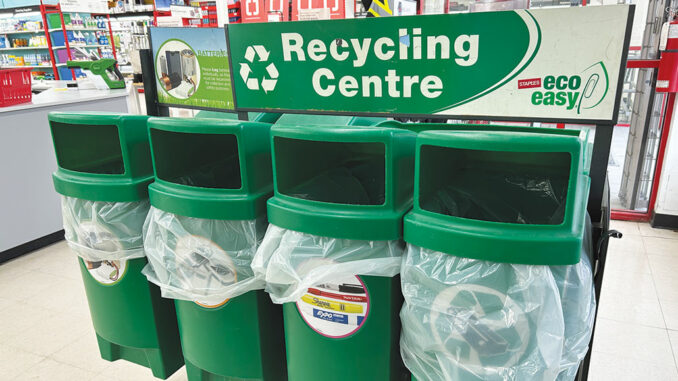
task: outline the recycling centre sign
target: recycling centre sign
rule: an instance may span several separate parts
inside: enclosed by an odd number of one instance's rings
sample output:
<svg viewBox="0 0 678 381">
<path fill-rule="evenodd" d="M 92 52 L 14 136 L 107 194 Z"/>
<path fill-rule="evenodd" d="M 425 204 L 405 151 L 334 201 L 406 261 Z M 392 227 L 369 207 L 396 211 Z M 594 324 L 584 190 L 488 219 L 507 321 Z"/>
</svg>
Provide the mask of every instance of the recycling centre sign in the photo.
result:
<svg viewBox="0 0 678 381">
<path fill-rule="evenodd" d="M 306 110 L 310 112 L 458 116 L 606 121 L 614 121 L 618 107 L 617 84 L 624 67 L 633 9 L 630 5 L 614 6 L 375 18 L 273 23 L 236 24 L 228 26 L 230 54 L 233 82 L 237 108 L 243 110 L 298 111 Z"/>
<path fill-rule="evenodd" d="M 620 93 L 617 88 L 624 71 L 634 7 L 627 5 L 473 13 L 293 22 L 232 24 L 227 26 L 224 39 L 218 40 L 212 34 L 225 32 L 216 28 L 196 31 L 191 45 L 166 31 L 172 28 L 151 28 L 151 35 L 161 104 L 247 111 L 311 112 L 372 115 L 431 116 L 503 120 L 518 119 L 598 122 L 605 123 L 616 122 Z"/>
</svg>

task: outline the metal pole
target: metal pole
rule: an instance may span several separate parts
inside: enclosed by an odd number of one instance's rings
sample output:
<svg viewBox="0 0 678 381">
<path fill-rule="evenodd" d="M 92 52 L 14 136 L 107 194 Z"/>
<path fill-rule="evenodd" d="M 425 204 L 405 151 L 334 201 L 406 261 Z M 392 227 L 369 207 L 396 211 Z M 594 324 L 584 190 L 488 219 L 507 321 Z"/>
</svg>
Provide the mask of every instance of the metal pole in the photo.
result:
<svg viewBox="0 0 678 381">
<path fill-rule="evenodd" d="M 141 49 L 139 52 L 143 78 L 145 103 L 146 103 L 146 114 L 152 116 L 169 116 L 169 108 L 158 104 L 157 90 L 155 76 L 155 71 L 151 49 Z"/>
<path fill-rule="evenodd" d="M 590 170 L 591 186 L 587 208 L 590 216 L 594 224 L 602 220 L 601 209 L 606 180 L 607 180 L 607 168 L 609 159 L 610 149 L 613 131 L 613 125 L 596 125 L 594 143 Z"/>
<path fill-rule="evenodd" d="M 248 113 L 246 112 L 238 111 L 237 114 L 239 120 L 244 121 L 248 121 Z"/>
</svg>

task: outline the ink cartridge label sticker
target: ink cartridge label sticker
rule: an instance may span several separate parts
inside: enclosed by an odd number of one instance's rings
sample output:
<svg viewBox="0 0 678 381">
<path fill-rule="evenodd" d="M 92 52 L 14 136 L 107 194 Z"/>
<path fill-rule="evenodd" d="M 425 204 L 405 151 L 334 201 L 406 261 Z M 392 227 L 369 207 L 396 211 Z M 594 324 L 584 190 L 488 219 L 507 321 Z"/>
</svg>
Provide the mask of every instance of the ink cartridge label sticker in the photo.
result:
<svg viewBox="0 0 678 381">
<path fill-rule="evenodd" d="M 308 289 L 306 293 L 297 301 L 297 308 L 304 321 L 315 331 L 324 336 L 332 338 L 341 338 L 355 334 L 361 327 L 368 315 L 370 305 L 368 292 L 361 279 L 357 276 L 352 276 L 316 285 Z"/>
<path fill-rule="evenodd" d="M 120 281 L 126 273 L 127 267 L 127 260 L 118 260 L 90 261 L 84 260 L 85 266 L 91 276 L 98 282 L 105 285 L 111 285 Z"/>
</svg>

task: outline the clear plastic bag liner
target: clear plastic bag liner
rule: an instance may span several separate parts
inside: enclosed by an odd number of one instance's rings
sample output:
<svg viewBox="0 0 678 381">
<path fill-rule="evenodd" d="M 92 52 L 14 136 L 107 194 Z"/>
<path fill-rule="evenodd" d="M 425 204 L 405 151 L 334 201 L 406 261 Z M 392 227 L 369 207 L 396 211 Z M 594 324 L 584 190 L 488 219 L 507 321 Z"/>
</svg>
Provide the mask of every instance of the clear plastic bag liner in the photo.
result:
<svg viewBox="0 0 678 381">
<path fill-rule="evenodd" d="M 458 257 L 409 245 L 401 271 L 402 290 L 405 300 L 400 316 L 402 321 L 401 352 L 405 364 L 419 381 L 522 380 L 554 380 L 559 373 L 564 339 L 564 324 L 558 287 L 548 266 L 520 265 L 497 263 Z"/>
<path fill-rule="evenodd" d="M 65 196 L 62 196 L 61 201 L 65 238 L 69 246 L 83 259 L 92 262 L 119 260 L 126 260 L 145 256 L 142 237 L 142 228 L 150 206 L 148 200 L 132 202 L 117 202 L 93 201 Z"/>
<path fill-rule="evenodd" d="M 256 289 L 261 289 L 264 285 L 262 281 L 255 278 L 251 266 L 252 259 L 265 230 L 266 220 L 262 218 L 257 220 L 212 220 L 180 216 L 151 207 L 143 229 L 144 235 L 144 244 L 149 264 L 142 270 L 148 280 L 159 286 L 163 297 L 199 302 L 208 305 L 218 305 L 226 300 Z"/>
<path fill-rule="evenodd" d="M 404 245 L 401 241 L 369 241 L 340 239 L 313 235 L 286 229 L 270 224 L 264 238 L 252 262 L 252 268 L 257 276 L 266 282 L 266 290 L 270 295 L 273 302 L 279 304 L 297 301 L 309 288 L 319 284 L 354 275 L 362 275 L 391 277 L 399 274 Z"/>
<path fill-rule="evenodd" d="M 589 256 L 592 251 L 591 224 L 587 218 L 581 259 L 578 264 L 567 266 L 551 266 L 551 270 L 559 290 L 564 320 L 564 331 L 565 337 L 558 381 L 574 381 L 580 363 L 584 358 L 588 350 L 592 332 L 596 309 L 595 292 L 593 282 L 593 276 Z"/>
<path fill-rule="evenodd" d="M 509 175 L 502 173 L 492 173 L 468 171 L 457 174 L 454 185 L 449 185 L 436 192 L 429 201 L 424 201 L 423 208 L 437 213 L 477 220 L 511 223 L 532 224 L 559 224 L 563 220 L 566 201 L 568 178 L 563 176 Z"/>
</svg>

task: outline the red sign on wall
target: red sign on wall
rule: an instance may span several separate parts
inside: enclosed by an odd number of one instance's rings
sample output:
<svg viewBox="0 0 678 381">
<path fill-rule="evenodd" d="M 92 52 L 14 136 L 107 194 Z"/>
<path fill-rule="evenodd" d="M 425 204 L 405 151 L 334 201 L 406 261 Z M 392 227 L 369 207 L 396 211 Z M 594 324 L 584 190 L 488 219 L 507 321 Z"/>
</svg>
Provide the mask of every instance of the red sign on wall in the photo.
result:
<svg viewBox="0 0 678 381">
<path fill-rule="evenodd" d="M 241 0 L 241 17 L 243 23 L 262 22 L 267 22 L 267 14 L 264 0 Z"/>
<path fill-rule="evenodd" d="M 299 20 L 299 10 L 322 9 L 329 9 L 330 19 L 343 19 L 346 17 L 345 10 L 345 4 L 344 0 L 292 0 L 292 20 L 296 21 Z"/>
<path fill-rule="evenodd" d="M 267 21 L 286 21 L 290 20 L 289 15 L 289 0 L 267 0 L 266 3 L 266 9 L 268 16 Z"/>
</svg>

